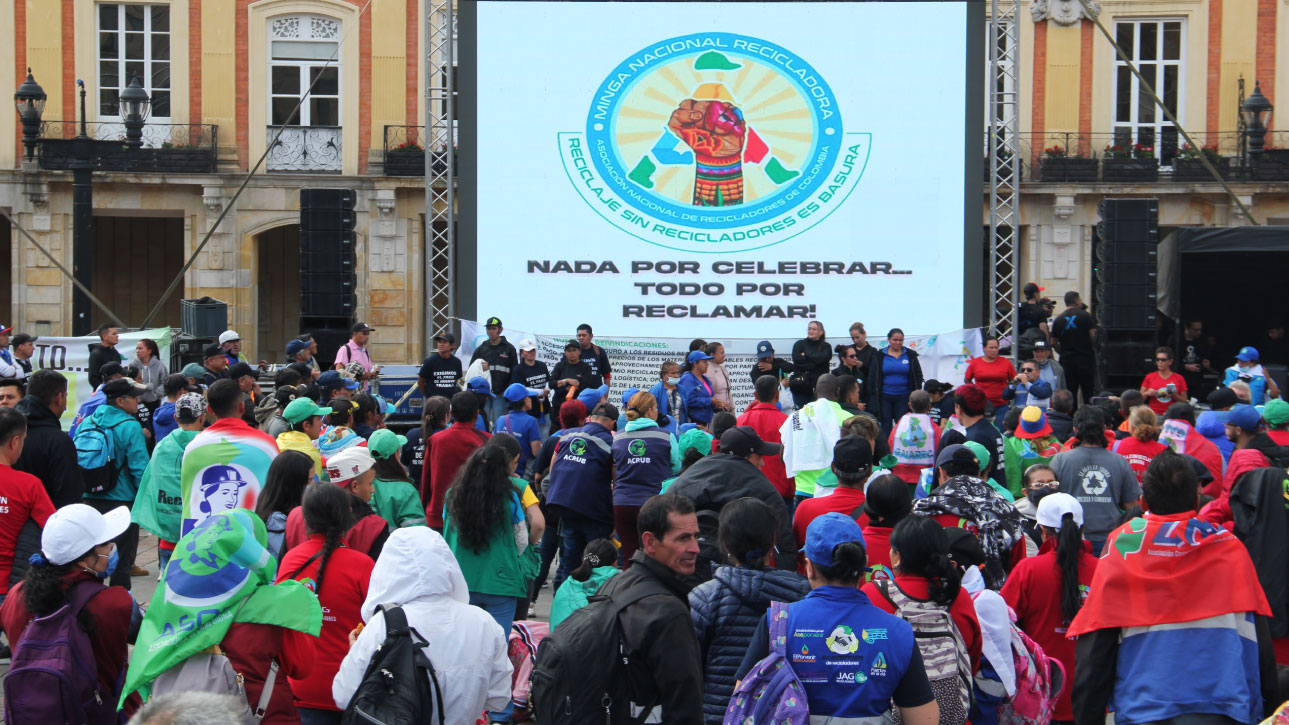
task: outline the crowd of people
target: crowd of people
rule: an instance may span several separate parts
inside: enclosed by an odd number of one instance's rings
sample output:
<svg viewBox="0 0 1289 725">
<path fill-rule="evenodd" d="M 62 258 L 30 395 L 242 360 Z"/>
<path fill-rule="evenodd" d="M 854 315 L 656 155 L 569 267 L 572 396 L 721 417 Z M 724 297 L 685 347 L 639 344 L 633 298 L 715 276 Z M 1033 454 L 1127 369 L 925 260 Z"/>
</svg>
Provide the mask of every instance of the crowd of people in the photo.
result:
<svg viewBox="0 0 1289 725">
<path fill-rule="evenodd" d="M 3 703 L 9 721 L 47 722 L 71 706 L 75 722 L 159 722 L 188 707 L 270 722 L 339 723 L 356 714 L 435 704 L 447 722 L 647 721 L 673 723 L 874 721 L 890 714 L 910 723 L 1259 721 L 1276 711 L 1289 658 L 1289 580 L 1282 563 L 1289 530 L 1282 485 L 1289 460 L 1289 407 L 1250 347 L 1203 402 L 1165 347 L 1139 388 L 1101 397 L 1093 393 L 1082 354 L 1096 333 L 1074 294 L 1063 316 L 1039 323 L 1016 361 L 989 337 L 959 386 L 928 378 L 897 328 L 877 350 L 860 322 L 849 327 L 850 344 L 832 346 L 817 320 L 785 359 L 763 341 L 749 372 L 755 400 L 738 410 L 722 343 L 695 339 L 684 359 L 662 363 L 656 384 L 609 397 L 613 360 L 583 324 L 553 368 L 539 360 L 533 340 L 510 343 L 498 318 L 464 366 L 451 333 L 438 334 L 418 376 L 423 418 L 404 436 L 386 426 L 393 406 L 368 388 L 379 371 L 366 350 L 373 328 L 359 322 L 333 365 L 320 365 L 311 339 L 293 339 L 268 391 L 230 329 L 195 363 L 171 375 L 153 340 L 139 340 L 131 360 L 117 352 L 118 329 L 105 324 L 90 355 L 93 391 L 64 433 L 69 379 L 54 370 L 22 370 L 1 383 L 0 461 L 0 624 L 13 653 Z M 157 538 L 160 583 L 145 608 L 130 593 L 141 527 Z M 30 359 L 30 336 L 17 335 L 5 363 Z M 549 623 L 535 621 L 542 590 L 551 599 Z"/>
</svg>

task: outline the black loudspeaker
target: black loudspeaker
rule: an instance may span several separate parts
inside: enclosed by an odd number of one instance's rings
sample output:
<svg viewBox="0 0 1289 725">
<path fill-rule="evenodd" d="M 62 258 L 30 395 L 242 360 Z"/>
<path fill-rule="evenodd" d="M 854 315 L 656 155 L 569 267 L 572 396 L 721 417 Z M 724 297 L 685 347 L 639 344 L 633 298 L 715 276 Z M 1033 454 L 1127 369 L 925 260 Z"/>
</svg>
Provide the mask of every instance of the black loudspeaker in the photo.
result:
<svg viewBox="0 0 1289 725">
<path fill-rule="evenodd" d="M 1098 240 L 1094 248 L 1093 285 L 1093 303 L 1101 333 L 1098 339 L 1100 358 L 1098 388 L 1116 391 L 1139 387 L 1142 377 L 1155 369 L 1153 363 L 1157 317 L 1158 202 L 1154 199 L 1104 199 L 1097 205 L 1101 220 L 1097 225 Z"/>
<path fill-rule="evenodd" d="M 334 321 L 351 319 L 357 308 L 355 211 L 356 193 L 351 189 L 300 189 L 300 268 L 301 318 L 320 318 L 319 330 L 337 326 L 347 330 L 347 325 Z"/>
<path fill-rule="evenodd" d="M 320 367 L 324 370 L 332 369 L 337 352 L 350 338 L 350 332 L 351 318 L 314 318 L 302 316 L 301 321 L 301 333 L 311 335 L 317 344 L 318 352 L 316 359 Z"/>
<path fill-rule="evenodd" d="M 196 363 L 201 366 L 204 362 L 204 348 L 216 342 L 216 337 L 199 337 L 182 334 L 174 337 L 171 344 L 171 352 L 170 369 L 172 373 L 177 373 L 186 365 L 190 363 Z"/>
</svg>

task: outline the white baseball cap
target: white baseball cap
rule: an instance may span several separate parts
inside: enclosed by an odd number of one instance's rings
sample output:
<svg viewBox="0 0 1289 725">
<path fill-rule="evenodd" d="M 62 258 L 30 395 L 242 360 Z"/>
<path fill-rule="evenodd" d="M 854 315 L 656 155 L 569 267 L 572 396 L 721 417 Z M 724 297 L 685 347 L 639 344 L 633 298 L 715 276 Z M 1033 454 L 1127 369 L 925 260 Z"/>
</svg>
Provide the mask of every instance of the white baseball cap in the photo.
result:
<svg viewBox="0 0 1289 725">
<path fill-rule="evenodd" d="M 41 547 L 44 557 L 52 564 L 65 565 L 84 555 L 95 546 L 108 543 L 123 533 L 131 523 L 130 510 L 123 505 L 103 514 L 87 504 L 75 503 L 59 509 L 46 521 L 41 538 Z"/>
<path fill-rule="evenodd" d="M 331 457 L 326 462 L 327 474 L 330 482 L 341 485 L 361 475 L 374 467 L 374 459 L 366 446 L 352 446 Z"/>
<path fill-rule="evenodd" d="M 520 341 L 519 346 L 519 350 L 522 351 L 536 350 L 537 348 L 535 343 L 531 338 L 525 338 Z"/>
<path fill-rule="evenodd" d="M 240 340 L 240 336 L 234 330 L 227 330 L 218 336 L 218 343 L 222 345 L 228 342 Z"/>
<path fill-rule="evenodd" d="M 1047 495 L 1040 499 L 1037 509 L 1036 519 L 1039 525 L 1055 529 L 1060 529 L 1065 514 L 1072 514 L 1074 521 L 1078 526 L 1082 527 L 1084 522 L 1083 510 L 1079 501 L 1069 494 L 1060 492 L 1056 492 Z"/>
</svg>

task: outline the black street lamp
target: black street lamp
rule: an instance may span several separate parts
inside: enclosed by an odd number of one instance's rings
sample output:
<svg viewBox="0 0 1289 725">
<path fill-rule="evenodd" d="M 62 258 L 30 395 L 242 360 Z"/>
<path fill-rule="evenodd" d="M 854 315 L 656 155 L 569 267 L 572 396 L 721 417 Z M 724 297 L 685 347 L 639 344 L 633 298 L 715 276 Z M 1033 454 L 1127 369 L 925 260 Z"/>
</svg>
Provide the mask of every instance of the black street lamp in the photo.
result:
<svg viewBox="0 0 1289 725">
<path fill-rule="evenodd" d="M 84 81 L 76 80 L 80 95 L 80 115 L 79 134 L 72 140 L 73 164 L 73 232 L 72 269 L 73 277 L 88 289 L 92 283 L 93 237 L 92 173 L 96 157 L 96 141 L 88 135 L 86 120 L 86 91 Z M 36 144 L 40 142 L 41 117 L 46 97 L 29 70 L 27 78 L 15 94 L 15 102 L 23 127 L 23 138 L 29 160 L 33 159 Z M 142 130 L 150 108 L 150 99 L 136 75 L 120 96 L 120 113 L 126 129 L 126 148 L 132 151 L 142 147 Z M 77 336 L 87 335 L 92 330 L 90 300 L 78 285 L 72 289 L 72 333 Z"/>
<path fill-rule="evenodd" d="M 1255 79 L 1255 87 L 1253 93 L 1245 100 L 1242 110 L 1246 118 L 1249 152 L 1252 156 L 1251 160 L 1255 163 L 1265 149 L 1265 139 L 1268 129 L 1267 123 L 1273 110 L 1273 106 L 1267 98 L 1261 93 L 1259 83 Z"/>
<path fill-rule="evenodd" d="M 133 150 L 142 148 L 142 128 L 150 110 L 150 98 L 141 85 L 137 74 L 132 77 L 128 86 L 119 96 L 120 115 L 126 129 L 126 147 Z M 82 108 L 82 117 L 85 114 Z"/>
<path fill-rule="evenodd" d="M 26 79 L 18 88 L 14 96 L 14 100 L 23 130 L 23 142 L 27 150 L 27 161 L 34 160 L 35 149 L 39 138 L 42 115 L 47 96 L 39 84 L 35 81 L 29 67 Z"/>
</svg>

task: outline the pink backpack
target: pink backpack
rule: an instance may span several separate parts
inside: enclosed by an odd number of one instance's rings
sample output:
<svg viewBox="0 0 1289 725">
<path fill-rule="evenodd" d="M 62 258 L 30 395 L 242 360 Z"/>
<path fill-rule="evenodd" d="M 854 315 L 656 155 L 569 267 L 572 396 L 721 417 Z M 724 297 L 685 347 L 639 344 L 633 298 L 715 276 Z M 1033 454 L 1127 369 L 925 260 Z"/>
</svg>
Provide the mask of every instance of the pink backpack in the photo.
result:
<svg viewBox="0 0 1289 725">
<path fill-rule="evenodd" d="M 1040 646 L 1027 635 L 1014 622 L 1010 624 L 1012 635 L 1012 648 L 1016 679 L 1016 693 L 999 707 L 998 718 L 1000 725 L 1046 725 L 1051 722 L 1053 710 L 1067 676 L 1060 660 L 1048 657 Z"/>
</svg>

